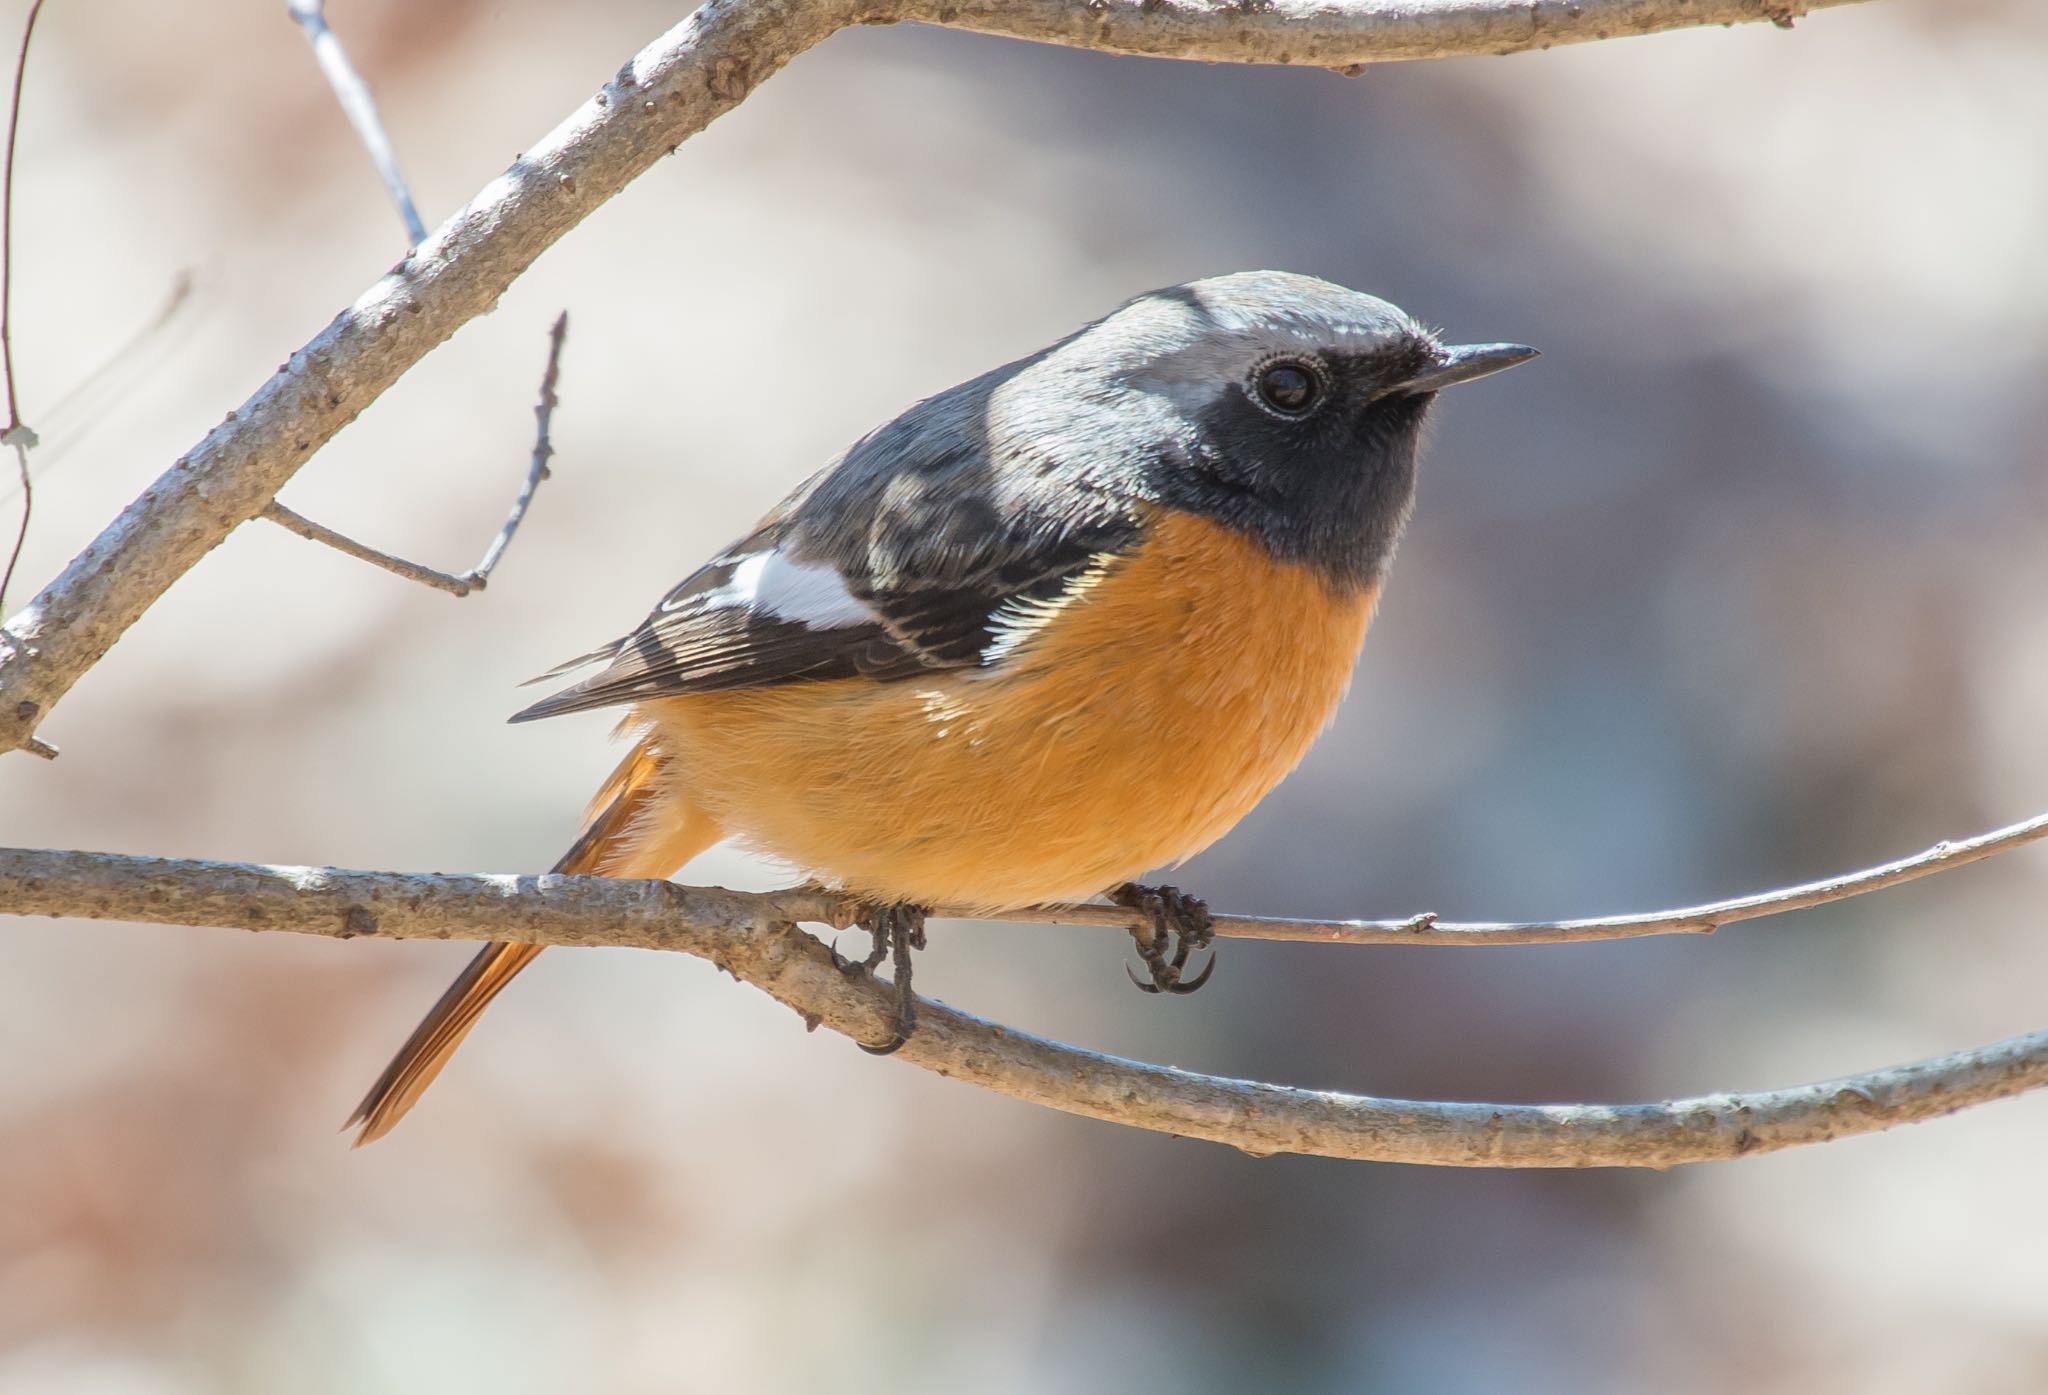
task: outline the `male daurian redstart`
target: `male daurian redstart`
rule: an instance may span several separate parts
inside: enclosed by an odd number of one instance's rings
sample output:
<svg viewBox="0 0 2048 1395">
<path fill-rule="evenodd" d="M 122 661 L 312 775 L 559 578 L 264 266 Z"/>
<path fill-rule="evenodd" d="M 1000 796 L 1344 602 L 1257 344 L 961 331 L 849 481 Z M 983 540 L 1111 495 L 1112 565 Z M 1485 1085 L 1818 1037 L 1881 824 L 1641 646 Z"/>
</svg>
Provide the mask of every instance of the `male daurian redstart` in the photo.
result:
<svg viewBox="0 0 2048 1395">
<path fill-rule="evenodd" d="M 1152 920 L 1135 932 L 1155 989 L 1180 991 L 1189 948 L 1206 940 L 1200 902 L 1129 880 L 1192 855 L 1225 833 L 1297 764 L 1342 697 L 1414 495 L 1418 439 L 1436 392 L 1532 358 L 1522 345 L 1446 346 L 1407 313 L 1379 299 L 1302 275 L 1249 271 L 1144 294 L 1050 347 L 925 400 L 862 439 L 778 505 L 751 532 L 677 585 L 633 633 L 546 675 L 596 671 L 512 720 L 621 705 L 637 743 L 595 797 L 587 826 L 556 871 L 659 879 L 725 838 L 790 864 L 870 906 L 871 968 L 892 952 L 907 1033 L 909 947 L 921 942 L 923 907 L 1009 908 L 1108 893 Z M 417 1100 L 489 1002 L 541 947 L 493 943 L 450 986 L 355 1111 L 359 1144 L 384 1135 Z"/>
</svg>

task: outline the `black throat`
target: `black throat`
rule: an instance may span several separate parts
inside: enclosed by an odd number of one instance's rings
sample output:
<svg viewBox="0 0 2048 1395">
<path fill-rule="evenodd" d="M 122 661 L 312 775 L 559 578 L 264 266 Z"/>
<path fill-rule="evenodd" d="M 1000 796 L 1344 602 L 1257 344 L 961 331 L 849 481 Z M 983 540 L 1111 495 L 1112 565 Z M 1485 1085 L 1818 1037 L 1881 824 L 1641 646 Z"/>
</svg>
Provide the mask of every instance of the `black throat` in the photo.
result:
<svg viewBox="0 0 2048 1395">
<path fill-rule="evenodd" d="M 1204 413 L 1196 449 L 1162 473 L 1162 502 L 1196 512 L 1256 538 L 1277 558 L 1313 568 L 1335 589 L 1351 593 L 1380 585 L 1413 505 L 1419 438 L 1432 395 L 1392 395 L 1349 410 L 1332 410 L 1302 422 L 1279 420 L 1259 408 L 1241 391 L 1222 392 Z"/>
</svg>

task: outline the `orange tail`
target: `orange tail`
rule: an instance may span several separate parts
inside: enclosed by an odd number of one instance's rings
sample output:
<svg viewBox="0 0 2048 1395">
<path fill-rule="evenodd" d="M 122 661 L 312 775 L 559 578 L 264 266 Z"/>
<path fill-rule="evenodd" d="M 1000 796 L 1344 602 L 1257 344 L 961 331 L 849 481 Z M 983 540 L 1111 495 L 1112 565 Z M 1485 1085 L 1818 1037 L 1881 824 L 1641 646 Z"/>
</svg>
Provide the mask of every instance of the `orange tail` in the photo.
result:
<svg viewBox="0 0 2048 1395">
<path fill-rule="evenodd" d="M 677 798 L 656 779 L 663 761 L 645 739 L 636 746 L 595 796 L 590 824 L 553 870 L 619 877 L 666 877 L 724 835 L 706 813 Z M 433 1006 L 360 1103 L 344 1127 L 360 1125 L 354 1147 L 376 1140 L 391 1130 L 428 1088 L 489 1003 L 544 947 L 530 944 L 492 943 L 482 950 Z"/>
</svg>

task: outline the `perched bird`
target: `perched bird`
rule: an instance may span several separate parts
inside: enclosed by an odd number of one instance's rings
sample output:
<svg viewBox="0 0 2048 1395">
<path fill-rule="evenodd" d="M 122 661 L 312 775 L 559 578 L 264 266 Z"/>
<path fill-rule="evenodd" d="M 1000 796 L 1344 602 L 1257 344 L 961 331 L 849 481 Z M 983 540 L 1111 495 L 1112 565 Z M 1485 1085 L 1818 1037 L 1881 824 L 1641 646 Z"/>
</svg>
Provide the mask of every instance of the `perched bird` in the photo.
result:
<svg viewBox="0 0 2048 1395">
<path fill-rule="evenodd" d="M 666 877 L 711 845 L 731 838 L 861 899 L 876 944 L 866 969 L 893 955 L 902 1021 L 892 1050 L 912 1027 L 909 962 L 928 906 L 1007 908 L 1105 893 L 1142 914 L 1135 934 L 1155 991 L 1189 991 L 1187 953 L 1207 942 L 1207 912 L 1193 898 L 1130 880 L 1190 856 L 1223 835 L 1298 763 L 1341 700 L 1414 496 L 1418 441 L 1436 392 L 1532 358 L 1519 344 L 1448 345 L 1391 303 L 1304 275 L 1250 271 L 1150 292 L 1044 350 L 930 397 L 863 438 L 667 595 L 634 632 L 545 676 L 595 671 L 513 721 L 621 705 L 637 743 L 595 797 L 586 830 L 555 870 L 620 877 Z M 430 1012 L 353 1114 L 360 1144 L 385 1134 L 417 1100 L 488 1003 L 541 947 L 494 943 L 474 960 Z"/>
</svg>

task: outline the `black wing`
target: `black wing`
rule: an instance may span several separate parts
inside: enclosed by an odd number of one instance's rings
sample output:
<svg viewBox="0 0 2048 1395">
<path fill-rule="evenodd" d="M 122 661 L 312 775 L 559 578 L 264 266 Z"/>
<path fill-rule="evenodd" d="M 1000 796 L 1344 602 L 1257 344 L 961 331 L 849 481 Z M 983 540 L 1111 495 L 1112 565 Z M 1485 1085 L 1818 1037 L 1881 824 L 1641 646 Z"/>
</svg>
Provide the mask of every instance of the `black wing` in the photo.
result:
<svg viewBox="0 0 2048 1395">
<path fill-rule="evenodd" d="M 1140 529 L 1131 515 L 1105 508 L 1081 519 L 1034 517 L 1029 509 L 1000 512 L 972 488 L 957 488 L 949 502 L 913 487 L 880 488 L 882 506 L 865 508 L 845 499 L 819 498 L 819 487 L 855 462 L 849 461 L 799 492 L 753 533 L 679 584 L 633 633 L 545 676 L 608 660 L 602 671 L 516 714 L 514 722 L 674 695 L 856 677 L 888 682 L 942 670 L 988 666 L 1014 651 L 1085 579 L 1098 574 L 1136 540 Z"/>
</svg>

